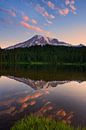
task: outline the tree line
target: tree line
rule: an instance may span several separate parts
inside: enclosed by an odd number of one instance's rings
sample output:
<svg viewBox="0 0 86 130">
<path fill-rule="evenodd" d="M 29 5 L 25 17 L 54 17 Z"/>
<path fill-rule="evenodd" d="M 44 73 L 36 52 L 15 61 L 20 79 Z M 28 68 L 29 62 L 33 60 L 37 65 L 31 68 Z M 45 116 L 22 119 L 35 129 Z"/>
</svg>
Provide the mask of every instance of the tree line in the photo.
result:
<svg viewBox="0 0 86 130">
<path fill-rule="evenodd" d="M 56 64 L 61 63 L 59 64 L 64 63 L 78 63 L 76 64 L 81 63 L 86 63 L 86 47 L 74 47 L 58 46 L 51 46 L 47 45 L 42 47 L 40 46 L 35 46 L 28 48 L 18 48 L 9 50 L 1 49 L 0 50 L 0 61 L 1 65 L 3 63 L 5 64 L 6 63 L 10 64 L 25 63 L 31 64 L 32 62 L 37 63 L 43 63 Z"/>
</svg>

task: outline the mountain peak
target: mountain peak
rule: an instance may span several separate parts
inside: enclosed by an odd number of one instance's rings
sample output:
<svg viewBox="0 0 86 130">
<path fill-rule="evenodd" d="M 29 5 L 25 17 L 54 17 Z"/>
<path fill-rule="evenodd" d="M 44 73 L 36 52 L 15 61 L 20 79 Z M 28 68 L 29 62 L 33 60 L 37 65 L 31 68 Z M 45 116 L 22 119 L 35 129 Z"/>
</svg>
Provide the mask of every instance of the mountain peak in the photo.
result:
<svg viewBox="0 0 86 130">
<path fill-rule="evenodd" d="M 69 46 L 70 44 L 63 42 L 58 41 L 58 39 L 54 38 L 50 38 L 46 36 L 38 35 L 36 35 L 34 36 L 28 40 L 24 42 L 17 44 L 13 46 L 11 46 L 5 49 L 9 49 L 20 48 L 24 48 L 38 45 L 43 46 L 47 45 L 58 46 Z"/>
<path fill-rule="evenodd" d="M 32 42 L 33 44 L 34 46 L 34 44 L 44 46 L 42 45 L 49 44 L 49 38 L 45 36 L 40 35 L 36 35 L 34 36 L 30 39 L 31 44 Z"/>
<path fill-rule="evenodd" d="M 40 38 L 45 36 L 40 35 L 34 35 L 36 36 L 32 36 L 40 39 Z"/>
</svg>

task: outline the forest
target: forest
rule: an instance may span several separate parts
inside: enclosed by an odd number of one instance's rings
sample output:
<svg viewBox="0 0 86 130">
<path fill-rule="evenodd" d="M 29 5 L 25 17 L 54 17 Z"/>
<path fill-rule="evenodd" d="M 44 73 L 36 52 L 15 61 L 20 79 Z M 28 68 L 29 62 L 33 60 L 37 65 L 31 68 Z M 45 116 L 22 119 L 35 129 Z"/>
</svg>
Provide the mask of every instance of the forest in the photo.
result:
<svg viewBox="0 0 86 130">
<path fill-rule="evenodd" d="M 34 46 L 27 48 L 19 48 L 8 50 L 4 49 L 0 49 L 0 64 L 66 64 L 64 63 L 73 64 L 86 64 L 86 47 L 74 47 L 58 46 L 53 46 L 47 45 L 42 47 L 40 46 Z"/>
</svg>

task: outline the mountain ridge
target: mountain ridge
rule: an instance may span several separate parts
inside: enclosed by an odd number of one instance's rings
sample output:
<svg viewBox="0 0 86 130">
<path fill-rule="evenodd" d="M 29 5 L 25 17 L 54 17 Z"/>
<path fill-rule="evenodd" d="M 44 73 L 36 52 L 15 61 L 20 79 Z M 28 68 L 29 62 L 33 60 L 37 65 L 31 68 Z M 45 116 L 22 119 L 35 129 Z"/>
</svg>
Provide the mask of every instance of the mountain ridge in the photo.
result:
<svg viewBox="0 0 86 130">
<path fill-rule="evenodd" d="M 34 36 L 28 40 L 24 42 L 16 44 L 17 45 L 10 46 L 6 48 L 6 49 L 10 50 L 8 49 L 21 48 L 27 48 L 25 47 L 29 48 L 29 47 L 38 45 L 39 47 L 39 45 L 42 46 L 48 45 L 57 46 L 73 46 L 71 44 L 64 42 L 57 40 L 59 39 L 53 38 L 52 38 L 40 35 L 36 35 Z"/>
<path fill-rule="evenodd" d="M 28 48 L 32 46 L 39 46 L 40 44 L 41 47 L 46 45 L 57 46 L 61 46 L 74 47 L 85 47 L 85 45 L 84 44 L 72 45 L 72 44 L 61 41 L 57 40 L 59 39 L 53 38 L 52 38 L 40 35 L 36 35 L 34 36 L 28 40 L 24 42 L 19 43 L 12 46 L 10 46 L 4 49 L 8 50 L 18 48 Z"/>
</svg>

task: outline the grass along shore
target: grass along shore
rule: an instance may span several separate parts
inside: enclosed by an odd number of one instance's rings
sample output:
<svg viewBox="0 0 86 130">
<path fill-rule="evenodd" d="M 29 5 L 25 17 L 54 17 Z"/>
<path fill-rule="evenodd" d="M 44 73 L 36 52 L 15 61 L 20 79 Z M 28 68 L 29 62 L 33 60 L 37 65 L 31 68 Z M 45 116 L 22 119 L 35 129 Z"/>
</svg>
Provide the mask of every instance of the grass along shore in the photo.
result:
<svg viewBox="0 0 86 130">
<path fill-rule="evenodd" d="M 60 66 L 58 65 L 67 66 L 86 66 L 86 63 L 75 63 L 77 62 L 73 63 L 60 63 L 60 62 L 55 64 L 46 62 L 16 62 L 12 63 L 11 61 L 11 63 L 7 62 L 3 62 L 1 63 L 0 64 L 1 65 L 31 65 L 29 66 L 34 65 L 39 65 L 37 66 L 42 65 L 42 66 L 49 65 L 53 65 Z"/>
<path fill-rule="evenodd" d="M 43 117 L 31 115 L 25 118 L 20 121 L 19 121 L 10 129 L 13 130 L 86 130 L 86 128 L 74 128 L 66 124 L 61 122 L 57 122 L 54 120 Z"/>
</svg>

